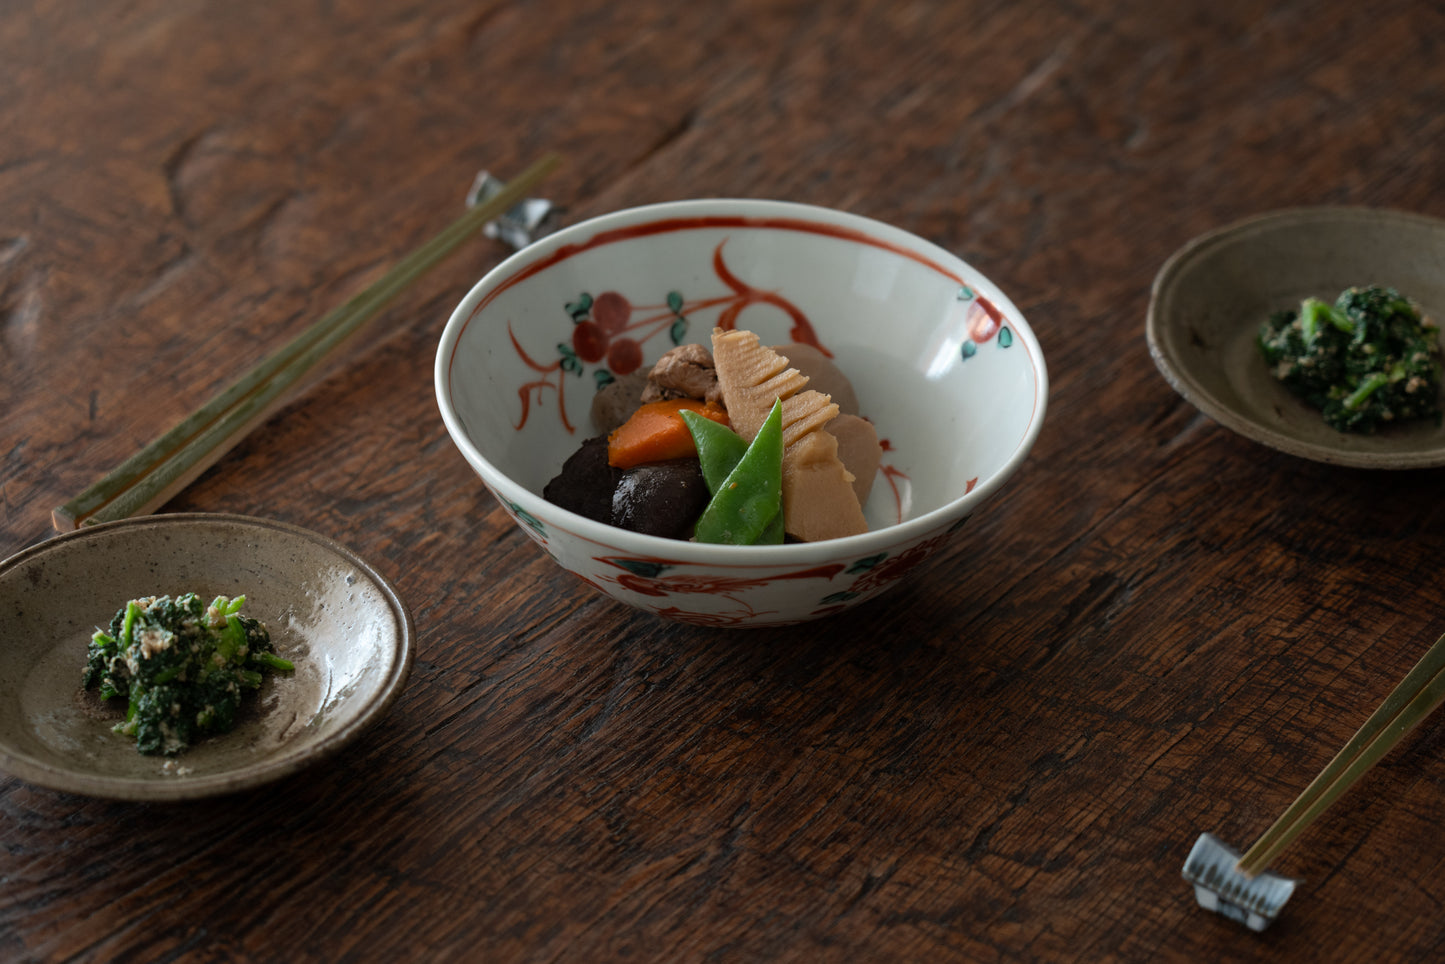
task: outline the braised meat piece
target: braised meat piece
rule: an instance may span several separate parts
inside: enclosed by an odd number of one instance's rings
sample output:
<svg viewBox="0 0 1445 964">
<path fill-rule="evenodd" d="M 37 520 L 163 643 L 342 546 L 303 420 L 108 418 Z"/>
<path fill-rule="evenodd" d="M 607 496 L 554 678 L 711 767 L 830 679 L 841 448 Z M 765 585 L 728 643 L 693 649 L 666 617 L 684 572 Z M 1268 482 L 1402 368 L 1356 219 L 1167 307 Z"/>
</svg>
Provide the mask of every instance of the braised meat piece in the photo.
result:
<svg viewBox="0 0 1445 964">
<path fill-rule="evenodd" d="M 721 394 L 711 354 L 705 346 L 698 344 L 688 344 L 675 347 L 662 355 L 649 373 L 647 386 L 642 393 L 641 402 L 646 402 L 685 398 L 692 398 L 721 404 Z"/>
</svg>

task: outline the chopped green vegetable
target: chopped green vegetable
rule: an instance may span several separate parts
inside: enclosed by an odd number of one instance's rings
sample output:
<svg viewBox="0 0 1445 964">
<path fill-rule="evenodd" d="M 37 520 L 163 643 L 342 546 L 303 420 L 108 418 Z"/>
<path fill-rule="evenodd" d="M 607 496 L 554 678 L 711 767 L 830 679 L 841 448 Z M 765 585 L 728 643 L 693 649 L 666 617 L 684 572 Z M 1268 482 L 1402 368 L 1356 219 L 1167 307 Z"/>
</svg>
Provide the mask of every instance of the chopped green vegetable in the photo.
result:
<svg viewBox="0 0 1445 964">
<path fill-rule="evenodd" d="M 781 472 L 783 449 L 781 402 L 776 402 L 753 441 L 747 444 L 731 429 L 688 412 L 682 413 L 695 439 L 704 477 L 712 497 L 696 524 L 694 536 L 698 542 L 741 545 L 778 544 L 783 541 L 783 523 L 781 507 Z"/>
<path fill-rule="evenodd" d="M 1340 431 L 1373 432 L 1382 425 L 1429 417 L 1441 419 L 1440 389 L 1442 368 L 1438 326 L 1421 314 L 1419 308 L 1393 288 L 1371 286 L 1347 288 L 1332 305 L 1317 298 L 1305 298 L 1298 311 L 1276 311 L 1262 327 L 1257 341 L 1276 379 L 1321 412 L 1327 424 Z"/>
<path fill-rule="evenodd" d="M 246 598 L 218 596 L 207 608 L 194 592 L 176 597 L 164 596 L 131 600 L 113 618 L 107 631 L 97 630 L 90 643 L 82 683 L 87 689 L 96 688 L 102 699 L 124 698 L 127 702 L 126 716 L 114 729 L 136 739 L 139 753 L 173 755 L 205 736 L 231 730 L 244 693 L 259 688 L 266 670 L 290 672 L 295 665 L 275 654 L 268 630 L 257 620 L 239 613 Z"/>
</svg>

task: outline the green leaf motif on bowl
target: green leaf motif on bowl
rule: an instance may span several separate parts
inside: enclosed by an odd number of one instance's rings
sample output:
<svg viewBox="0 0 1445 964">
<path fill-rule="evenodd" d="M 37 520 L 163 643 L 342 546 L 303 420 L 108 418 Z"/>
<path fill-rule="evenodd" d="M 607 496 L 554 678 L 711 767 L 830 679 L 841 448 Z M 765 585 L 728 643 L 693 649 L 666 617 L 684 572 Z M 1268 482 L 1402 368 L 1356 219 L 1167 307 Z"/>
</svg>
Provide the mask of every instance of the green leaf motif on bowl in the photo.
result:
<svg viewBox="0 0 1445 964">
<path fill-rule="evenodd" d="M 558 343 L 557 348 L 559 353 L 561 369 L 566 372 L 581 376 L 584 370 L 583 366 L 572 347 L 565 343 Z"/>
<path fill-rule="evenodd" d="M 870 571 L 884 561 L 887 557 L 887 553 L 883 552 L 854 561 L 844 572 L 854 575 Z"/>
<path fill-rule="evenodd" d="M 544 523 L 516 503 L 508 501 L 507 505 L 511 512 L 544 539 L 549 538 Z"/>
<path fill-rule="evenodd" d="M 671 566 L 651 561 L 615 557 L 607 560 L 633 574 L 644 578 L 655 579 L 661 576 Z"/>
<path fill-rule="evenodd" d="M 591 295 L 585 292 L 580 295 L 577 301 L 565 304 L 565 309 L 575 322 L 584 319 L 592 310 L 593 300 Z"/>
</svg>

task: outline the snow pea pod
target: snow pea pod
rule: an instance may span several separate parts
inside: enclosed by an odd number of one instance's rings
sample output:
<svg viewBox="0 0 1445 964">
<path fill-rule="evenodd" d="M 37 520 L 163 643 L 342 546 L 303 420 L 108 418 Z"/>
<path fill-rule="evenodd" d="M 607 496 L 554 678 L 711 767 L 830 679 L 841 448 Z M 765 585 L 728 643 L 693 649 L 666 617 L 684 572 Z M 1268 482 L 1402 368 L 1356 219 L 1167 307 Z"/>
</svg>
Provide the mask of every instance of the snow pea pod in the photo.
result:
<svg viewBox="0 0 1445 964">
<path fill-rule="evenodd" d="M 715 494 L 727 477 L 741 460 L 748 447 L 748 442 L 727 426 L 689 410 L 682 410 L 680 414 L 689 429 L 694 441 L 706 485 L 711 494 Z"/>
<path fill-rule="evenodd" d="M 781 504 L 781 470 L 783 447 L 780 402 L 776 403 L 754 439 L 730 467 L 725 466 L 736 455 L 737 443 L 723 441 L 718 433 L 697 424 L 701 420 L 687 419 L 697 442 L 705 480 L 713 496 L 697 522 L 694 534 L 697 541 L 719 544 L 749 545 L 781 543 L 783 535 Z M 742 441 L 729 429 L 722 429 L 727 433 Z"/>
</svg>

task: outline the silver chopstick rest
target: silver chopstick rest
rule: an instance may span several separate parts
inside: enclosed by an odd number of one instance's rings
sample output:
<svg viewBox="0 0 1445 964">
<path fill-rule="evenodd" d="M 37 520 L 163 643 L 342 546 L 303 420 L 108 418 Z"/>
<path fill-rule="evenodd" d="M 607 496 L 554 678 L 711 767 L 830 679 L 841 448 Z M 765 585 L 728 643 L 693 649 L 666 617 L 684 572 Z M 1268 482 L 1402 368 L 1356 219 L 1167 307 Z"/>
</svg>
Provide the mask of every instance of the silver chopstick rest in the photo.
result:
<svg viewBox="0 0 1445 964">
<path fill-rule="evenodd" d="M 482 230 L 486 236 L 501 241 L 516 250 L 523 248 L 556 229 L 560 221 L 561 209 L 544 198 L 527 198 L 515 205 L 504 214 L 484 225 Z M 504 183 L 485 170 L 478 173 L 466 197 L 466 206 L 470 208 L 484 202 L 502 190 Z"/>
</svg>

